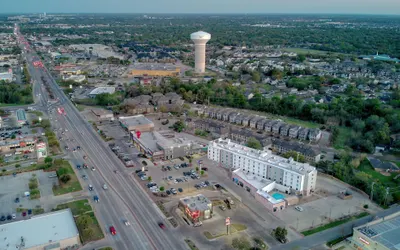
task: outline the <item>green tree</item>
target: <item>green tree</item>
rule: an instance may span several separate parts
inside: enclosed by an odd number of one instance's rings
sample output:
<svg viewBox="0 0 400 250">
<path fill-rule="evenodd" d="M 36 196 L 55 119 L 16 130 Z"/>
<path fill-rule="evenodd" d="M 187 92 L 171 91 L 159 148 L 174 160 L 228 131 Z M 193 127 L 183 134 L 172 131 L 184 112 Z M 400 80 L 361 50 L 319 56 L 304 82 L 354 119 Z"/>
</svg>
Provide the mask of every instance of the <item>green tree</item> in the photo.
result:
<svg viewBox="0 0 400 250">
<path fill-rule="evenodd" d="M 177 132 L 182 132 L 185 128 L 186 127 L 184 123 L 185 122 L 179 121 L 175 122 L 173 125 L 173 129 Z"/>
<path fill-rule="evenodd" d="M 287 158 L 287 159 L 291 157 L 292 158 L 296 161 L 298 162 L 305 163 L 306 161 L 305 156 L 295 151 L 289 151 L 287 152 L 282 154 L 283 157 Z"/>
<path fill-rule="evenodd" d="M 150 176 L 148 176 L 147 179 L 150 183 L 152 181 L 152 177 Z"/>
<path fill-rule="evenodd" d="M 279 241 L 283 243 L 284 243 L 287 241 L 286 236 L 287 238 L 287 232 L 286 228 L 282 227 L 278 227 L 275 229 L 273 229 L 272 234 L 272 236 L 276 238 Z"/>
<path fill-rule="evenodd" d="M 162 186 L 158 189 L 162 192 L 166 189 L 164 188 L 166 187 Z"/>
<path fill-rule="evenodd" d="M 250 137 L 247 142 L 246 146 L 247 146 L 254 149 L 261 150 L 263 148 L 260 142 L 260 141 L 253 137 Z"/>
<path fill-rule="evenodd" d="M 200 173 L 202 176 L 204 175 L 205 171 L 203 170 L 201 170 Z"/>
<path fill-rule="evenodd" d="M 62 175 L 60 179 L 64 184 L 71 180 L 71 176 L 68 174 L 64 174 L 66 175 Z"/>
<path fill-rule="evenodd" d="M 306 60 L 306 56 L 303 54 L 299 54 L 297 57 L 297 61 L 302 62 L 304 62 Z"/>
<path fill-rule="evenodd" d="M 47 156 L 48 157 L 45 157 L 44 161 L 47 165 L 47 163 L 52 163 L 53 161 L 53 159 L 51 157 Z"/>
<path fill-rule="evenodd" d="M 261 77 L 259 72 L 257 71 L 253 71 L 252 74 L 252 80 L 257 83 L 261 81 Z"/>
<path fill-rule="evenodd" d="M 68 169 L 63 167 L 60 168 L 56 171 L 58 176 L 60 177 L 68 173 Z"/>
</svg>

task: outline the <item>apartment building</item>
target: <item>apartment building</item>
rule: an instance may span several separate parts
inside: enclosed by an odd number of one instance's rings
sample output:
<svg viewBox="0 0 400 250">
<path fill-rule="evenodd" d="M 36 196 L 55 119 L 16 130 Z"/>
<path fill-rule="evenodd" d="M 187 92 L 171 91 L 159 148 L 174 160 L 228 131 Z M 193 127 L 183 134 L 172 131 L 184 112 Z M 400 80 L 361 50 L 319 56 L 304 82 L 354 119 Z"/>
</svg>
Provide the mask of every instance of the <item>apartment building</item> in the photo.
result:
<svg viewBox="0 0 400 250">
<path fill-rule="evenodd" d="M 288 159 L 274 155 L 270 151 L 262 150 L 256 150 L 233 142 L 229 139 L 219 139 L 210 142 L 208 148 L 208 158 L 219 163 L 223 167 L 235 170 L 239 169 L 244 173 L 250 173 L 262 179 L 272 181 L 277 189 L 286 193 L 292 193 L 304 195 L 308 195 L 315 190 L 317 174 L 317 169 L 306 163 L 300 163 L 296 162 L 292 159 Z"/>
</svg>

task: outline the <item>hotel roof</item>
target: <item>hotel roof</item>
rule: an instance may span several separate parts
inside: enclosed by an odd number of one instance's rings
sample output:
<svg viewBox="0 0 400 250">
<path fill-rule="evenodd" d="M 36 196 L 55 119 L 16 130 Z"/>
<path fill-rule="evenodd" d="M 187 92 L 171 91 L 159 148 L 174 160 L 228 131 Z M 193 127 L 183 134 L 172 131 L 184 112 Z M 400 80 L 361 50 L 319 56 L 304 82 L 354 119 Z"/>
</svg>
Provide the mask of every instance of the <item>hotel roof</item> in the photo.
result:
<svg viewBox="0 0 400 250">
<path fill-rule="evenodd" d="M 225 139 L 219 139 L 210 142 L 210 146 L 217 147 L 239 154 L 244 155 L 251 158 L 274 165 L 276 167 L 295 172 L 301 174 L 305 174 L 315 170 L 317 169 L 306 163 L 301 163 L 297 162 L 292 159 L 287 159 L 273 154 L 269 151 L 260 150 L 256 150 L 242 145 L 232 142 L 228 139 L 224 140 Z"/>
</svg>

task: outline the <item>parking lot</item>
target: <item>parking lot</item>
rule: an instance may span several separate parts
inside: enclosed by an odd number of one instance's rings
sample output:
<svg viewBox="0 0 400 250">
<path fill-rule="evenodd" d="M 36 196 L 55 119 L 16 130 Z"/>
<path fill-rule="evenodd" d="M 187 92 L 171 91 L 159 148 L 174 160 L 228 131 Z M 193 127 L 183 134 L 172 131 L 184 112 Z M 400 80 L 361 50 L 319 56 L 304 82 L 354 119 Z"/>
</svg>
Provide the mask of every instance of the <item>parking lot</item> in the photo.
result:
<svg viewBox="0 0 400 250">
<path fill-rule="evenodd" d="M 375 212 L 379 210 L 379 208 L 369 202 L 368 198 L 367 198 L 356 192 L 350 190 L 353 196 L 351 199 L 345 200 L 338 197 L 339 193 L 345 190 L 347 188 L 334 180 L 326 178 L 318 175 L 316 193 L 302 200 L 299 205 L 303 210 L 302 212 L 298 211 L 293 207 L 288 207 L 287 209 L 274 214 L 290 226 L 298 231 L 303 231 L 310 228 L 325 224 L 332 220 L 340 219 L 342 217 L 359 213 L 365 211 L 364 204 L 368 204 L 369 210 Z"/>
<path fill-rule="evenodd" d="M 39 184 L 39 189 L 42 197 L 53 195 L 52 190 L 53 183 L 59 180 L 56 178 L 49 178 L 48 176 L 55 173 L 39 171 L 34 171 L 36 172 L 22 173 L 15 176 L 0 176 L 0 216 L 7 216 L 15 213 L 17 220 L 23 218 L 21 212 L 17 212 L 17 208 L 33 209 L 37 208 L 41 206 L 39 199 L 31 200 L 28 195 L 27 197 L 24 192 L 29 192 L 29 181 L 32 177 L 33 174 L 35 174 Z"/>
</svg>

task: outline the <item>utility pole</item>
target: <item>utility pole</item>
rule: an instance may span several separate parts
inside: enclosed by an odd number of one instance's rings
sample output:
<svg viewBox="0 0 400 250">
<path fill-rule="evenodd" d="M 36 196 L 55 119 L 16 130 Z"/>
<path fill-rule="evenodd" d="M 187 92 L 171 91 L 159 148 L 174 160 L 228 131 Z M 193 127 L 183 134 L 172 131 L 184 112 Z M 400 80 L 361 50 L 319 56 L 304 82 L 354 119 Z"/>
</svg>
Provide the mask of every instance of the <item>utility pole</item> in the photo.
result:
<svg viewBox="0 0 400 250">
<path fill-rule="evenodd" d="M 373 203 L 373 189 L 375 182 L 372 182 L 371 189 L 371 193 L 370 198 Z"/>
<path fill-rule="evenodd" d="M 389 192 L 389 187 L 386 188 L 386 193 L 384 202 L 384 206 L 386 206 L 387 199 Z"/>
</svg>

